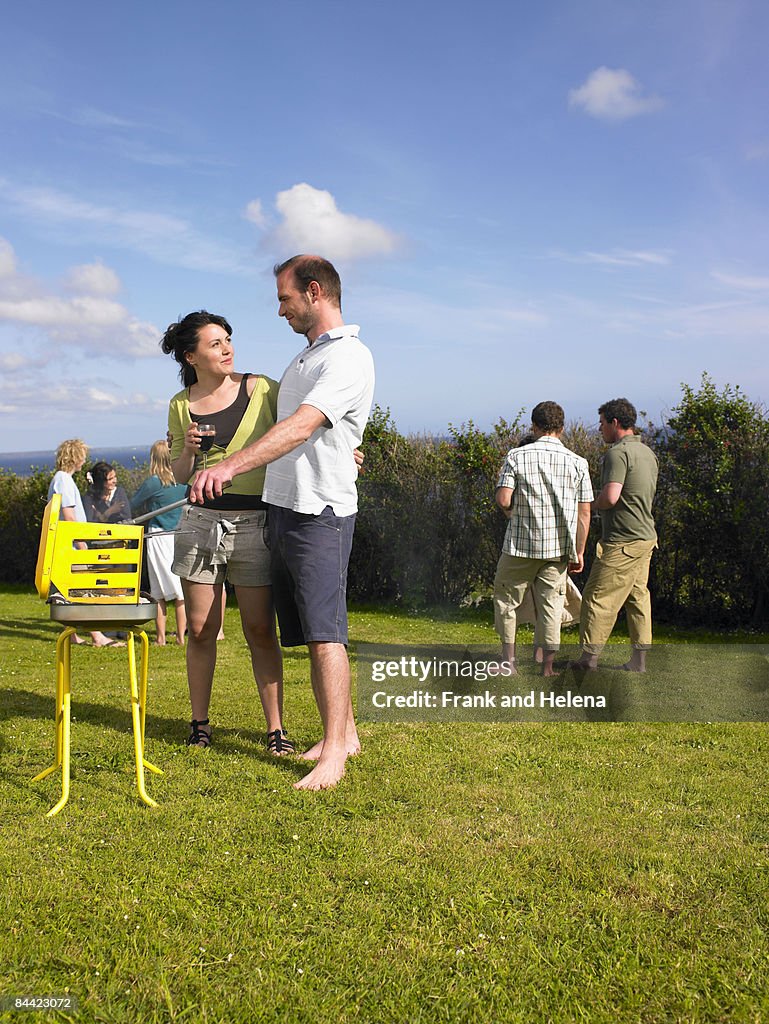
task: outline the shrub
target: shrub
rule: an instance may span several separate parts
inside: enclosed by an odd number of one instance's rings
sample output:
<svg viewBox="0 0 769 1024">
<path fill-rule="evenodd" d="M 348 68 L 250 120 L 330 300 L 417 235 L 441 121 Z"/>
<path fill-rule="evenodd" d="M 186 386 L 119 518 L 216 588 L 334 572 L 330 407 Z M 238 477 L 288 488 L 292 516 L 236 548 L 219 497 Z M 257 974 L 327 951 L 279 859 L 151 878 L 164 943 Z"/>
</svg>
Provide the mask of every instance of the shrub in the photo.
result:
<svg viewBox="0 0 769 1024">
<path fill-rule="evenodd" d="M 3 582 L 28 583 L 33 582 L 41 526 L 51 474 L 47 472 L 37 471 L 27 478 L 0 469 L 0 534 L 3 539 L 3 557 L 0 561 L 0 578 Z"/>
<path fill-rule="evenodd" d="M 365 470 L 359 485 L 360 509 L 350 569 L 349 592 L 358 599 L 383 598 L 419 605 L 459 601 L 473 586 L 488 586 L 494 571 L 504 529 L 504 520 L 494 502 L 494 491 L 503 456 L 520 434 L 520 424 L 500 420 L 491 433 L 483 433 L 471 422 L 460 427 L 449 426 L 450 439 L 399 435 L 388 410 L 374 409 L 364 438 Z"/>
<path fill-rule="evenodd" d="M 763 408 L 729 385 L 719 392 L 709 376 L 704 373 L 698 390 L 682 384 L 683 397 L 656 443 L 661 467 L 657 506 L 657 522 L 661 545 L 655 573 L 656 598 L 660 608 L 678 621 L 727 626 L 764 624 L 769 616 L 769 541 L 769 426 Z"/>
</svg>

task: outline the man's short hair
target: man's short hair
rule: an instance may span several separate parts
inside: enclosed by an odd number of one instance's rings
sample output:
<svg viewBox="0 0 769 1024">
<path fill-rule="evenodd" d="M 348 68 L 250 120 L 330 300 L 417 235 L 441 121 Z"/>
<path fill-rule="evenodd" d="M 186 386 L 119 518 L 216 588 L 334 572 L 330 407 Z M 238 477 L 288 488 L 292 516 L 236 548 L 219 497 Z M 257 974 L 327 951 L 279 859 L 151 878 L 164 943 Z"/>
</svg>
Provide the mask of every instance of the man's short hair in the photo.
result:
<svg viewBox="0 0 769 1024">
<path fill-rule="evenodd" d="M 294 278 L 297 284 L 303 291 L 307 291 L 311 282 L 316 281 L 328 299 L 341 310 L 341 281 L 338 273 L 333 265 L 327 260 L 319 256 L 303 254 L 298 254 L 279 264 L 275 264 L 273 271 L 276 278 L 285 271 L 292 270 Z"/>
<path fill-rule="evenodd" d="M 599 415 L 603 415 L 605 422 L 610 423 L 616 419 L 622 429 L 631 429 L 635 427 L 637 419 L 637 412 L 635 407 L 625 398 L 618 398 L 606 402 L 598 408 Z"/>
<path fill-rule="evenodd" d="M 557 403 L 552 401 L 544 401 L 536 405 L 532 411 L 531 416 L 532 424 L 538 428 L 548 433 L 554 433 L 563 430 L 565 422 L 565 417 L 563 408 Z"/>
</svg>

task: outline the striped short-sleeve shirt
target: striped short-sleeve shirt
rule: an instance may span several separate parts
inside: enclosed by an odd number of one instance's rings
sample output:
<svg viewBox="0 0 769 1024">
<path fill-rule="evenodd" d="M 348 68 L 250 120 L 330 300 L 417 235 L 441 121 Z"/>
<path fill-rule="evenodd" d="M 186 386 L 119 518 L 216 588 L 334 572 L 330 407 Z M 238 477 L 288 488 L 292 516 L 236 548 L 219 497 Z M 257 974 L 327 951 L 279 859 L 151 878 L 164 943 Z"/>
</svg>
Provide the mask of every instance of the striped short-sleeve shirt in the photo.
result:
<svg viewBox="0 0 769 1024">
<path fill-rule="evenodd" d="M 513 489 L 511 513 L 502 550 L 513 556 L 541 559 L 575 560 L 578 504 L 594 500 L 587 461 L 565 447 L 558 437 L 546 435 L 534 442 L 508 452 L 496 486 Z"/>
</svg>

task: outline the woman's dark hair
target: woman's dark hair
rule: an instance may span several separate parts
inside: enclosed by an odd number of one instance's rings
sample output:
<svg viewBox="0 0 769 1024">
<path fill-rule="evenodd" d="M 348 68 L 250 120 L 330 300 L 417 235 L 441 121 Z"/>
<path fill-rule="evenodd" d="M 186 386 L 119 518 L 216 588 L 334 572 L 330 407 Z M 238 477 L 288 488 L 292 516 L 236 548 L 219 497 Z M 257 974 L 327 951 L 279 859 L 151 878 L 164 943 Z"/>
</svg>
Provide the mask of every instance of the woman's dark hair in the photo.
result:
<svg viewBox="0 0 769 1024">
<path fill-rule="evenodd" d="M 183 318 L 168 327 L 160 343 L 163 352 L 172 355 L 180 366 L 179 376 L 183 384 L 188 387 L 197 382 L 197 374 L 186 358 L 187 353 L 194 352 L 198 343 L 198 332 L 202 327 L 212 324 L 222 327 L 228 335 L 232 335 L 232 328 L 224 317 L 202 310 L 188 314 Z"/>
<path fill-rule="evenodd" d="M 107 485 L 107 479 L 110 474 L 115 471 L 113 465 L 103 461 L 99 461 L 92 466 L 90 470 L 90 474 L 93 482 L 91 488 L 91 492 L 95 497 L 100 498 L 106 496 L 108 488 Z"/>
</svg>

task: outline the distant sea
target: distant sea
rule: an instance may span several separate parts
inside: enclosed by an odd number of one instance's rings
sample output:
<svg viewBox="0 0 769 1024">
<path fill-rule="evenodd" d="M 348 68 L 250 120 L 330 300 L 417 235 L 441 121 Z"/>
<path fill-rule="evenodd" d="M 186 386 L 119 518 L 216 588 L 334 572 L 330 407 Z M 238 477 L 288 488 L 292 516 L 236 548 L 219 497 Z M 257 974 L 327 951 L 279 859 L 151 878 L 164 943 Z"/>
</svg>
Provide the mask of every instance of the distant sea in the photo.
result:
<svg viewBox="0 0 769 1024">
<path fill-rule="evenodd" d="M 0 453 L 0 469 L 8 470 L 19 476 L 28 476 L 38 470 L 53 472 L 55 465 L 55 451 L 32 451 L 24 452 Z M 149 463 L 149 452 L 151 444 L 138 446 L 124 447 L 89 447 L 89 463 L 103 461 L 129 468 Z"/>
</svg>

